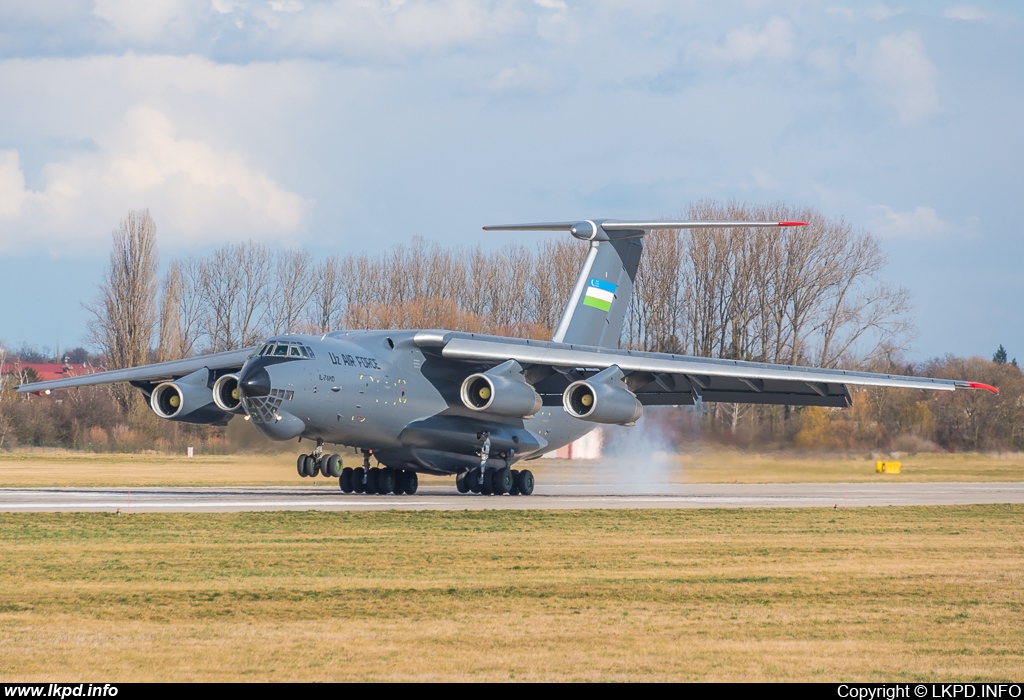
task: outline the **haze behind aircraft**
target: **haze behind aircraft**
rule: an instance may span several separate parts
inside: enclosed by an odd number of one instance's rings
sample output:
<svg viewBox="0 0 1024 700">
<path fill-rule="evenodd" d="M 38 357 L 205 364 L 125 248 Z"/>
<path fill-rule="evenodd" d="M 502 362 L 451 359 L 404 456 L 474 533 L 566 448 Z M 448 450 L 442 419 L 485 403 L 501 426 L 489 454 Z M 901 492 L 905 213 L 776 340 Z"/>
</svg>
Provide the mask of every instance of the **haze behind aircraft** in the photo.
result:
<svg viewBox="0 0 1024 700">
<path fill-rule="evenodd" d="M 342 492 L 414 494 L 420 473 L 455 476 L 460 493 L 531 495 L 535 487 L 532 472 L 511 467 L 568 444 L 602 424 L 633 425 L 649 405 L 693 405 L 696 401 L 841 407 L 850 406 L 849 385 L 952 391 L 959 388 L 997 389 L 977 382 L 901 376 L 623 350 L 617 349 L 647 233 L 657 229 L 803 226 L 803 222 L 686 221 L 678 222 L 589 220 L 483 227 L 491 231 L 564 231 L 589 243 L 589 251 L 551 342 L 441 330 L 337 331 L 320 335 L 278 334 L 255 347 L 73 378 L 21 385 L 17 392 L 47 393 L 60 389 L 126 381 L 143 392 L 157 416 L 174 421 L 222 425 L 236 415 L 246 416 L 264 436 L 276 441 L 307 438 L 317 447 L 296 460 L 299 475 L 337 477 Z M 324 454 L 324 444 L 351 446 L 362 453 L 362 467 L 342 469 L 339 454 Z"/>
</svg>

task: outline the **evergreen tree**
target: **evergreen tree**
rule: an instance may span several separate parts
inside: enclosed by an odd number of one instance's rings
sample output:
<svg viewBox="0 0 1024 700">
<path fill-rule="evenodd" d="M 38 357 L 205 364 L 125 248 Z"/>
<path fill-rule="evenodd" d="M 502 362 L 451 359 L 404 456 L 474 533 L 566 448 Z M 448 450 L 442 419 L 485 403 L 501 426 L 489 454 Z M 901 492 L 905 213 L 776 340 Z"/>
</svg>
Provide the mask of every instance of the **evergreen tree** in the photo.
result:
<svg viewBox="0 0 1024 700">
<path fill-rule="evenodd" d="M 1008 358 L 1007 353 L 1004 347 L 1000 344 L 992 359 L 996 364 L 1006 364 Z"/>
</svg>

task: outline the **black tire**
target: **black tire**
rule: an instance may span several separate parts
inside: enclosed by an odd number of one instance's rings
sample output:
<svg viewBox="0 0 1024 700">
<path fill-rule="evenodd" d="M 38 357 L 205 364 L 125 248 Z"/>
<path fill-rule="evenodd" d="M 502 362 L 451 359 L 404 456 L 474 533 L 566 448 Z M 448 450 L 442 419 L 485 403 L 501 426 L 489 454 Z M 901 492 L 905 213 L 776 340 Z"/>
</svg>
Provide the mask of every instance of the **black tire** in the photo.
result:
<svg viewBox="0 0 1024 700">
<path fill-rule="evenodd" d="M 403 495 L 405 491 L 405 485 L 408 473 L 404 470 L 400 470 L 395 472 L 394 486 L 391 492 L 395 495 Z"/>
<path fill-rule="evenodd" d="M 457 489 L 460 494 L 465 494 L 470 491 L 470 487 L 468 481 L 469 472 L 460 472 L 456 477 L 456 485 Z"/>
<path fill-rule="evenodd" d="M 414 495 L 418 489 L 418 476 L 415 472 L 406 472 L 406 477 L 404 481 L 404 493 L 407 495 Z"/>
<path fill-rule="evenodd" d="M 381 469 L 374 467 L 368 470 L 366 482 L 366 494 L 378 494 L 379 476 Z"/>
<path fill-rule="evenodd" d="M 534 476 L 530 470 L 524 470 L 519 473 L 518 484 L 519 490 L 521 494 L 527 496 L 532 495 L 535 485 Z"/>
<path fill-rule="evenodd" d="M 468 472 L 466 479 L 470 491 L 475 494 L 480 493 L 480 487 L 479 483 L 480 471 L 477 467 Z"/>
<path fill-rule="evenodd" d="M 365 471 L 363 467 L 359 467 L 352 470 L 351 484 L 354 492 L 360 494 L 365 492 L 365 485 L 363 480 L 364 478 Z"/>
<path fill-rule="evenodd" d="M 483 470 L 483 480 L 480 486 L 480 493 L 484 495 L 491 495 L 493 492 L 493 482 L 494 470 L 490 469 Z"/>
<path fill-rule="evenodd" d="M 388 467 L 383 467 L 378 474 L 378 493 L 383 494 L 389 494 L 394 492 L 397 479 L 395 470 Z"/>
<path fill-rule="evenodd" d="M 514 496 L 521 495 L 519 488 L 518 481 L 520 472 L 514 469 L 510 471 L 512 479 L 512 484 L 510 489 L 509 494 Z"/>
<path fill-rule="evenodd" d="M 511 491 L 512 483 L 511 470 L 507 467 L 494 471 L 492 475 L 492 492 L 496 495 L 503 495 Z"/>
<path fill-rule="evenodd" d="M 348 494 L 353 492 L 352 482 L 353 472 L 351 468 L 346 467 L 342 469 L 339 478 L 339 484 L 340 488 L 344 493 Z"/>
<path fill-rule="evenodd" d="M 341 457 L 337 454 L 333 454 L 326 458 L 324 462 L 321 466 L 321 470 L 323 471 L 323 467 L 326 466 L 326 474 L 334 478 L 339 478 L 341 474 Z"/>
<path fill-rule="evenodd" d="M 297 472 L 300 477 L 306 477 L 305 466 L 305 460 L 308 455 L 300 454 L 297 459 Z"/>
<path fill-rule="evenodd" d="M 310 477 L 317 477 L 319 474 L 319 466 L 312 455 L 307 455 L 305 458 L 305 467 L 306 475 Z"/>
</svg>

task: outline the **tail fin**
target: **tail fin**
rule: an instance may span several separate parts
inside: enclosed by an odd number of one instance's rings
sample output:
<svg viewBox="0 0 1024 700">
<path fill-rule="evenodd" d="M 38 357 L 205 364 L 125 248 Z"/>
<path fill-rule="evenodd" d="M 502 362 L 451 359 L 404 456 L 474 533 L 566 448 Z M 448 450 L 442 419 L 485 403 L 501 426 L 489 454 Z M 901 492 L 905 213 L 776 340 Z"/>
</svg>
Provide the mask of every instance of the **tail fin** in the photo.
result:
<svg viewBox="0 0 1024 700">
<path fill-rule="evenodd" d="M 613 348 L 618 347 L 625 317 L 643 250 L 643 237 L 649 230 L 691 228 L 802 226 L 805 222 L 744 222 L 722 221 L 657 222 L 641 221 L 588 220 L 577 222 L 562 222 L 485 226 L 484 230 L 524 230 L 568 231 L 576 238 L 589 241 L 591 246 L 553 338 L 557 342 Z"/>
</svg>

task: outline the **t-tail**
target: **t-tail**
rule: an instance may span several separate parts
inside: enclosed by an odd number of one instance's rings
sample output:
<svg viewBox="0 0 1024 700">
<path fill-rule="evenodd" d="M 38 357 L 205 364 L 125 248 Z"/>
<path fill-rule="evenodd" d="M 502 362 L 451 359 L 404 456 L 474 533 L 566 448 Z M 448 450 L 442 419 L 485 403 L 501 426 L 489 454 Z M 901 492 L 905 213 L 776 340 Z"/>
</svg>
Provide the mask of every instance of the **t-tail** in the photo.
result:
<svg viewBox="0 0 1024 700">
<path fill-rule="evenodd" d="M 557 342 L 611 348 L 618 348 L 626 313 L 631 297 L 643 250 L 643 238 L 649 231 L 661 229 L 724 228 L 803 226 L 806 222 L 698 221 L 648 221 L 587 220 L 583 221 L 484 226 L 487 231 L 567 231 L 577 238 L 590 243 L 590 248 L 553 338 Z"/>
</svg>

